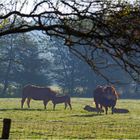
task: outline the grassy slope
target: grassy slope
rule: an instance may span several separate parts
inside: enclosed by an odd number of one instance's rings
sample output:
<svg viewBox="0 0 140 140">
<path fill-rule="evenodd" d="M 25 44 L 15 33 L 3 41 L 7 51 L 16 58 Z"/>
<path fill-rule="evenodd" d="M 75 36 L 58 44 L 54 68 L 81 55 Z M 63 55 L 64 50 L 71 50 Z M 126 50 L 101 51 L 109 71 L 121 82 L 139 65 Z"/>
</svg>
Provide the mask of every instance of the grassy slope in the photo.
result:
<svg viewBox="0 0 140 140">
<path fill-rule="evenodd" d="M 78 98 L 73 98 L 72 101 L 73 110 L 71 111 L 68 109 L 64 111 L 64 105 L 62 104 L 56 106 L 56 111 L 52 111 L 52 103 L 50 102 L 47 107 L 47 111 L 43 109 L 43 103 L 40 101 L 31 101 L 31 109 L 27 109 L 26 103 L 24 109 L 20 109 L 20 99 L 0 99 L 0 117 L 1 121 L 0 125 L 2 128 L 2 118 L 12 118 L 12 126 L 11 131 L 10 138 L 77 138 L 113 138 L 128 138 L 126 139 L 133 138 L 140 138 L 140 108 L 139 110 L 140 104 L 140 100 L 118 100 L 116 107 L 119 108 L 124 108 L 128 109 L 131 113 L 123 114 L 116 114 L 112 115 L 110 109 L 108 115 L 103 114 L 98 116 L 96 113 L 88 112 L 84 111 L 83 108 L 85 105 L 89 105 L 93 106 L 92 101 L 94 99 Z"/>
</svg>

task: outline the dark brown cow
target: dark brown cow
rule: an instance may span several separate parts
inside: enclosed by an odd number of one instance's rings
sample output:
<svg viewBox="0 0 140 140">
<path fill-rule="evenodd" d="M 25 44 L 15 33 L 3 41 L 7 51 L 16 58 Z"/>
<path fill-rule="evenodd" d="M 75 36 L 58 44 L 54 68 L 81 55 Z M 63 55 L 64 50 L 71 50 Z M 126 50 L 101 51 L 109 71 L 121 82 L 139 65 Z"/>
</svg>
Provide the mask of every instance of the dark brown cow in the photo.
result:
<svg viewBox="0 0 140 140">
<path fill-rule="evenodd" d="M 105 87 L 101 86 L 97 86 L 97 87 L 94 91 L 93 95 L 95 104 L 97 109 L 99 110 L 103 107 L 101 106 L 105 107 L 106 114 L 107 114 L 108 108 L 109 107 L 111 107 L 112 111 L 112 115 L 113 113 L 113 111 L 116 104 L 117 98 L 118 100 L 118 95 L 114 87 L 112 86 L 103 86 Z M 99 106 L 100 104 L 100 108 Z"/>
<path fill-rule="evenodd" d="M 23 88 L 22 97 L 21 104 L 21 108 L 23 108 L 24 103 L 27 97 L 27 104 L 29 109 L 30 107 L 30 101 L 31 99 L 38 100 L 43 100 L 45 110 L 46 108 L 46 104 L 47 106 L 48 101 L 52 100 L 56 95 L 56 93 L 49 88 L 47 87 L 40 87 L 32 85 L 28 85 Z"/>
<path fill-rule="evenodd" d="M 84 108 L 84 110 L 88 111 L 89 112 L 104 112 L 104 110 L 102 109 L 98 110 L 97 108 L 94 108 L 88 105 L 87 104 Z"/>
<path fill-rule="evenodd" d="M 68 104 L 70 108 L 72 111 L 71 101 L 69 96 L 67 95 L 63 95 L 65 96 L 55 96 L 52 100 L 53 106 L 53 110 L 55 110 L 55 108 L 56 104 L 63 103 L 65 103 L 65 108 L 66 110 Z"/>
</svg>

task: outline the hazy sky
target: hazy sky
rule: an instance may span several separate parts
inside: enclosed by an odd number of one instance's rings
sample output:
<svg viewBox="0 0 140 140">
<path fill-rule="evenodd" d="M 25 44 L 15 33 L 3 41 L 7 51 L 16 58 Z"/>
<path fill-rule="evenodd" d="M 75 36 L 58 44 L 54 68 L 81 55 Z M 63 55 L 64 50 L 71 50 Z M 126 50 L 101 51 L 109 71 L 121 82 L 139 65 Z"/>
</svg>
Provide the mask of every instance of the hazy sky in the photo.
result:
<svg viewBox="0 0 140 140">
<path fill-rule="evenodd" d="M 13 3 L 18 0 L 13 0 L 10 2 L 8 1 L 10 0 L 0 0 L 0 4 L 3 4 L 11 10 L 15 10 L 19 11 L 20 7 L 21 8 L 24 1 L 25 0 L 19 0 L 18 1 L 17 5 L 15 6 L 13 6 Z M 31 0 L 27 0 L 26 4 L 23 6 L 22 11 L 24 13 L 30 13 L 31 11 L 31 9 L 32 11 L 34 7 L 33 5 L 35 0 Z M 46 5 L 41 5 L 39 9 L 38 7 L 38 10 L 39 12 L 44 11 L 49 9 L 48 4 L 44 4 Z M 63 5 L 62 6 L 62 2 L 59 6 L 59 9 L 63 12 L 67 10 L 67 12 L 69 8 Z M 140 1 L 140 0 L 120 0 L 123 1 L 134 3 L 132 2 L 136 1 Z M 56 1 L 59 1 L 57 0 L 51 0 L 55 5 Z M 80 1 L 82 2 L 84 0 L 77 0 L 77 2 Z M 41 0 L 36 0 L 38 2 L 43 1 Z M 118 0 L 111 0 L 115 2 Z M 62 0 L 58 0 L 60 1 Z"/>
</svg>

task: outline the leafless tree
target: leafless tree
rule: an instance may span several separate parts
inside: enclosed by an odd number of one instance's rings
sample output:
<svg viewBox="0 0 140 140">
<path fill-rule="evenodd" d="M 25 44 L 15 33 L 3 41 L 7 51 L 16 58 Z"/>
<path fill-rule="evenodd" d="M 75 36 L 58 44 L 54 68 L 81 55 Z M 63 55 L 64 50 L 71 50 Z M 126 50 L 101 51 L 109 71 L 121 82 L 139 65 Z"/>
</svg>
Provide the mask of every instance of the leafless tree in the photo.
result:
<svg viewBox="0 0 140 140">
<path fill-rule="evenodd" d="M 140 5 L 136 0 L 132 4 L 128 2 L 119 0 L 118 1 L 108 0 L 47 0 L 36 0 L 32 3 L 26 0 L 25 0 L 21 4 L 21 0 L 10 0 L 10 3 L 8 0 L 0 4 L 1 11 L 0 20 L 0 37 L 8 34 L 17 33 L 30 32 L 28 31 L 38 30 L 50 36 L 57 36 L 61 38 L 65 45 L 69 47 L 70 51 L 82 59 L 97 73 L 103 76 L 107 80 L 109 81 L 109 78 L 104 74 L 104 70 L 108 69 L 109 67 L 118 65 L 119 66 L 130 74 L 131 77 L 135 80 L 140 81 L 140 16 Z"/>
</svg>

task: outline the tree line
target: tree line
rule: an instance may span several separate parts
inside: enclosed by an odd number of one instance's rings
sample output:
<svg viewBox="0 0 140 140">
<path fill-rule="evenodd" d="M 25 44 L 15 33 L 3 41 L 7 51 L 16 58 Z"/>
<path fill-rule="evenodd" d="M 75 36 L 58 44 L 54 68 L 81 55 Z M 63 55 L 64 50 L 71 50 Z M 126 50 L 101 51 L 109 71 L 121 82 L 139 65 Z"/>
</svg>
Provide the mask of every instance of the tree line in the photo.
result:
<svg viewBox="0 0 140 140">
<path fill-rule="evenodd" d="M 140 2 L 136 0 L 132 2 L 124 0 L 118 0 L 114 1 L 110 0 L 90 0 L 86 1 L 80 0 L 70 0 L 66 1 L 62 0 L 34 0 L 33 2 L 29 2 L 29 0 L 19 1 L 21 0 L 6 0 L 0 2 L 0 27 L 1 47 L 0 62 L 1 68 L 0 72 L 2 92 L 1 92 L 3 97 L 7 92 L 7 88 L 9 90 L 13 89 L 13 87 L 9 89 L 9 82 L 13 85 L 20 86 L 30 83 L 41 85 L 51 85 L 58 84 L 62 89 L 62 93 L 66 92 L 70 94 L 81 93 L 91 94 L 92 92 L 87 90 L 92 90 L 96 84 L 116 84 L 121 92 L 125 90 L 126 96 L 137 97 L 139 92 L 140 74 L 140 30 L 139 26 L 140 20 Z M 29 36 L 31 31 L 40 31 L 45 36 L 45 40 L 36 40 L 40 34 L 39 32 L 35 33 L 33 36 Z M 94 70 L 94 74 L 90 72 Z M 16 33 L 25 33 L 23 34 L 18 34 Z"/>
<path fill-rule="evenodd" d="M 84 62 L 78 58 L 72 53 L 70 51 L 59 38 L 56 37 L 52 39 L 48 37 L 49 38 L 44 37 L 42 33 L 38 32 L 34 32 L 32 33 L 27 33 L 10 35 L 1 37 L 0 42 L 0 97 L 20 97 L 23 87 L 28 84 L 32 84 L 40 86 L 53 86 L 59 87 L 59 94 L 68 94 L 72 96 L 83 97 L 91 97 L 94 89 L 98 85 L 109 84 L 104 78 L 99 75 L 95 74 L 89 66 Z M 105 74 L 110 77 L 112 77 L 112 80 L 118 80 L 115 86 L 118 87 L 119 92 L 122 93 L 122 97 L 129 98 L 127 97 L 134 98 L 139 98 L 139 86 L 126 72 L 121 70 L 120 68 L 113 65 L 109 71 L 104 70 Z M 40 36 L 36 37 L 35 34 L 40 34 Z M 110 57 L 110 59 L 110 64 L 112 61 Z"/>
</svg>

